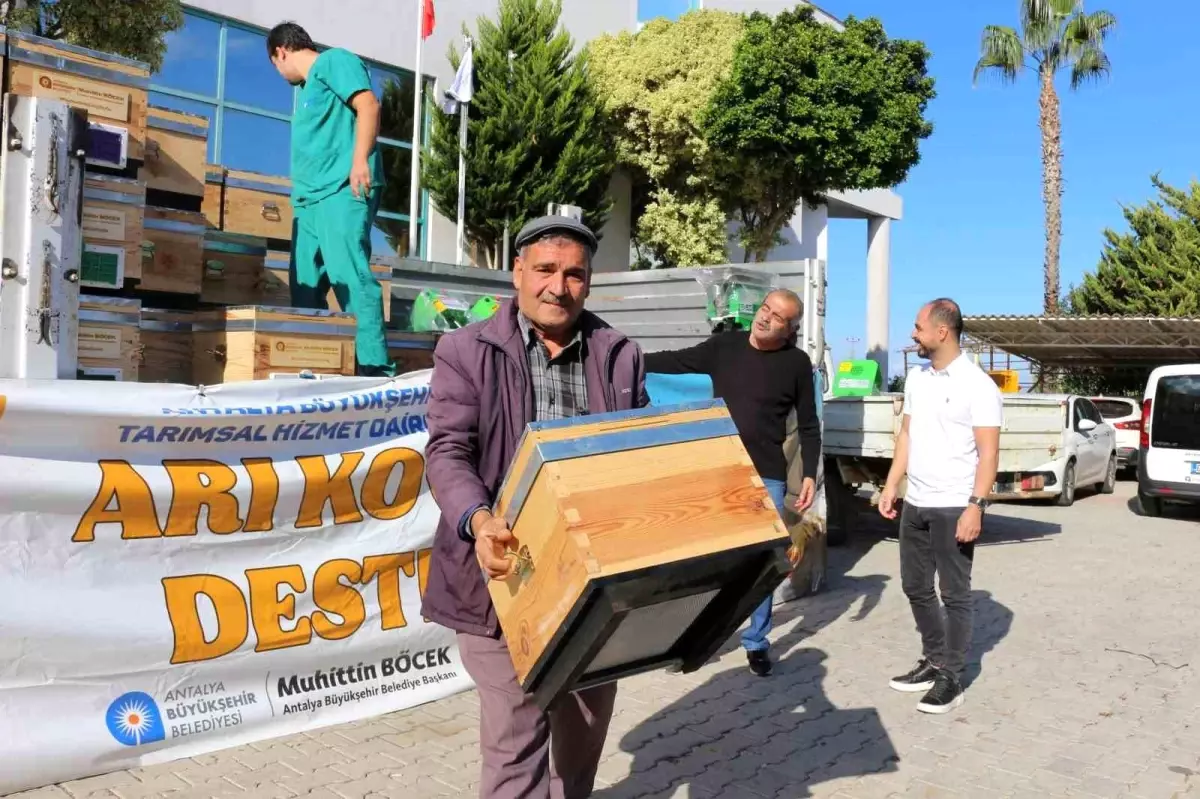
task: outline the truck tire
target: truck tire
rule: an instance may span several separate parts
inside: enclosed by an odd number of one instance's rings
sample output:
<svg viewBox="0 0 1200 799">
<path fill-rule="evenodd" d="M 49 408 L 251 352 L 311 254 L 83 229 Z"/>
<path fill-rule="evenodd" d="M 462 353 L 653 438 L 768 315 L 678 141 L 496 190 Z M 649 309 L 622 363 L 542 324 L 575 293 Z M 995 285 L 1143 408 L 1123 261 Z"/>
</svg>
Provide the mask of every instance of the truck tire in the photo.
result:
<svg viewBox="0 0 1200 799">
<path fill-rule="evenodd" d="M 853 504 L 854 497 L 843 481 L 835 459 L 827 458 L 824 463 L 824 483 L 826 503 L 826 542 L 828 546 L 835 547 L 845 545 L 848 535 L 848 530 L 854 519 L 855 511 Z"/>
<path fill-rule="evenodd" d="M 1075 497 L 1076 488 L 1075 461 L 1070 461 L 1065 467 L 1061 490 L 1059 494 L 1055 499 L 1055 504 L 1060 507 L 1069 507 L 1073 505 Z"/>
<path fill-rule="evenodd" d="M 1117 477 L 1117 460 L 1115 452 L 1109 455 L 1110 457 L 1106 472 L 1105 480 L 1097 486 L 1099 492 L 1103 494 L 1114 494 Z"/>
</svg>

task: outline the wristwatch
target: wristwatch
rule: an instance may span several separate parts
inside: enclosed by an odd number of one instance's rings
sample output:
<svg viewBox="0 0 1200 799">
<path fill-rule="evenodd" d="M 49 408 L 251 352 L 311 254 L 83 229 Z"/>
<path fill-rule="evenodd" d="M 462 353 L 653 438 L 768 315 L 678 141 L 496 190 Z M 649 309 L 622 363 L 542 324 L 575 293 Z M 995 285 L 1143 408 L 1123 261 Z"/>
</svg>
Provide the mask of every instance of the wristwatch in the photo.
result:
<svg viewBox="0 0 1200 799">
<path fill-rule="evenodd" d="M 985 498 L 974 496 L 970 496 L 968 503 L 978 506 L 982 510 L 986 510 L 990 504 L 989 500 Z"/>
</svg>

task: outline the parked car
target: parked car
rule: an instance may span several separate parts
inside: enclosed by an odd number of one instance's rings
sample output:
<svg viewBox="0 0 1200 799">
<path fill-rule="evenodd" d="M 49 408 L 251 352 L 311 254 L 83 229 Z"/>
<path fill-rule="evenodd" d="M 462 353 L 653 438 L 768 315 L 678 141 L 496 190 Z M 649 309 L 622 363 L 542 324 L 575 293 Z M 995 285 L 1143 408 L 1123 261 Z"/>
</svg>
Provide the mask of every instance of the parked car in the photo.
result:
<svg viewBox="0 0 1200 799">
<path fill-rule="evenodd" d="M 1141 404 L 1137 399 L 1098 396 L 1089 398 L 1104 419 L 1115 429 L 1116 438 L 1118 469 L 1123 470 L 1136 468 L 1138 458 L 1142 420 Z"/>
<path fill-rule="evenodd" d="M 1181 364 L 1156 368 L 1151 374 L 1144 393 L 1138 463 L 1138 501 L 1142 514 L 1150 516 L 1162 515 L 1164 500 L 1200 503 L 1200 364 Z"/>
</svg>

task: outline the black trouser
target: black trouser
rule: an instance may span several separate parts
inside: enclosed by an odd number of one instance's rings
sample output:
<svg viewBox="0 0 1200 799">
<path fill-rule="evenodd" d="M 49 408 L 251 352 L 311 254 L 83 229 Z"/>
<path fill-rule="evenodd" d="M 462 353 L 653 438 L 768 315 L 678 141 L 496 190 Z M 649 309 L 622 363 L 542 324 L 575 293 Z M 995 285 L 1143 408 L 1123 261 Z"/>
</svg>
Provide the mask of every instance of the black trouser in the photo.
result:
<svg viewBox="0 0 1200 799">
<path fill-rule="evenodd" d="M 901 516 L 899 544 L 903 590 L 909 600 L 917 628 L 921 636 L 925 658 L 956 675 L 961 674 L 972 637 L 972 616 L 971 577 L 974 543 L 962 544 L 956 540 L 957 521 L 965 508 L 920 508 L 905 504 Z M 934 588 L 935 571 L 939 579 L 941 605 Z M 944 621 L 941 604 L 945 606 Z"/>
</svg>

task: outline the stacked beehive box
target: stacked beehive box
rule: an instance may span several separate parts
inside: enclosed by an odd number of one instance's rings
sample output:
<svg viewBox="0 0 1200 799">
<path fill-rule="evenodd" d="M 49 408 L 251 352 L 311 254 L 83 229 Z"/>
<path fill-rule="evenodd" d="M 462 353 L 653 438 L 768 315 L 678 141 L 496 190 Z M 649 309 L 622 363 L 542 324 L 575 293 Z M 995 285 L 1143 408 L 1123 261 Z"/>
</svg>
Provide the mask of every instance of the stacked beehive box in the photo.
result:
<svg viewBox="0 0 1200 799">
<path fill-rule="evenodd" d="M 87 111 L 90 125 L 84 195 L 81 327 L 79 356 L 82 376 L 104 379 L 215 383 L 307 371 L 319 374 L 354 374 L 354 318 L 342 313 L 334 290 L 327 293 L 328 313 L 291 308 L 289 267 L 292 232 L 291 183 L 284 177 L 234 170 L 208 163 L 209 120 L 176 109 L 148 105 L 150 70 L 146 64 L 25 34 L 7 34 L 0 26 L 0 54 L 6 92 L 56 98 Z M 404 368 L 421 368 L 432 349 L 432 336 L 407 334 L 388 341 Z M 381 262 L 372 266 L 383 289 L 385 319 L 391 319 L 391 266 Z"/>
</svg>

